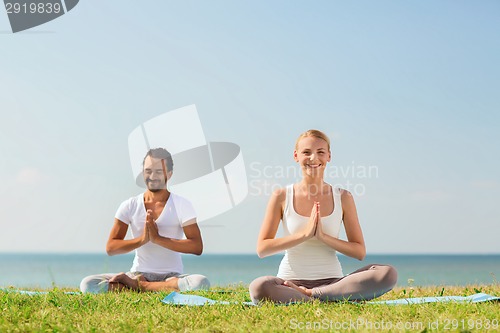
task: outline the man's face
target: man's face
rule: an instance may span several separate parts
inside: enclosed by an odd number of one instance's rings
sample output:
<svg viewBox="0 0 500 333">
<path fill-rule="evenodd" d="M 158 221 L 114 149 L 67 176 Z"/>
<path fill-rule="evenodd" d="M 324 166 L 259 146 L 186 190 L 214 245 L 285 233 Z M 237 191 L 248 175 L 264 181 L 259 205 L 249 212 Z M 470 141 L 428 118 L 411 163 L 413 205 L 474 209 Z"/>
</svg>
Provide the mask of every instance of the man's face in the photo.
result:
<svg viewBox="0 0 500 333">
<path fill-rule="evenodd" d="M 147 156 L 144 162 L 143 172 L 145 184 L 146 184 L 149 191 L 155 192 L 161 190 L 166 189 L 166 184 L 169 177 L 169 173 L 166 168 L 166 161 L 161 159 L 150 157 L 152 156 Z"/>
</svg>

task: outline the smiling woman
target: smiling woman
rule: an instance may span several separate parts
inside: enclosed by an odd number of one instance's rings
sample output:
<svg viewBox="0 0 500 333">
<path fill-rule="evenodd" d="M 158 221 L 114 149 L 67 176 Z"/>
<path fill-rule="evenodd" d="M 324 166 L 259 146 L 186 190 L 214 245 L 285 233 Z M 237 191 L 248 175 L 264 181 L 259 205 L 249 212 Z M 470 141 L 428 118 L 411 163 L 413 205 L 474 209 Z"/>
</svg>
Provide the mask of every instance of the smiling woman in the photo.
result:
<svg viewBox="0 0 500 333">
<path fill-rule="evenodd" d="M 278 303 L 283 303 L 316 299 L 324 301 L 348 300 L 367 300 L 380 296 L 393 288 L 397 280 L 396 270 L 392 266 L 373 264 L 365 266 L 344 277 L 336 252 L 361 260 L 364 259 L 366 253 L 363 235 L 359 223 L 353 197 L 348 191 L 335 188 L 324 181 L 324 171 L 331 158 L 329 138 L 322 132 L 317 130 L 310 130 L 298 136 L 293 157 L 302 170 L 302 180 L 283 189 L 276 190 L 271 197 L 257 242 L 257 252 L 260 258 L 285 250 L 285 255 L 280 264 L 277 277 L 267 276 L 258 278 L 251 283 L 249 289 L 252 300 L 256 303 L 267 300 Z M 343 223 L 348 241 L 339 239 L 339 232 Z M 283 224 L 284 236 L 276 238 L 277 230 L 281 220 Z"/>
</svg>

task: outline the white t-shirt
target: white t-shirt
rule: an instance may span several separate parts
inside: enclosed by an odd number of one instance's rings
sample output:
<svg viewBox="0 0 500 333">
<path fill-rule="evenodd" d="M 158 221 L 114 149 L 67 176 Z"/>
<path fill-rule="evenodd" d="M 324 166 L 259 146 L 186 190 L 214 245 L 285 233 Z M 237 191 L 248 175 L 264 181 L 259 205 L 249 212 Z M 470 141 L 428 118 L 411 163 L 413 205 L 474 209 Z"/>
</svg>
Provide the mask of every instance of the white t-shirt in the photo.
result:
<svg viewBox="0 0 500 333">
<path fill-rule="evenodd" d="M 180 253 L 173 251 L 149 242 L 135 250 L 135 257 L 130 272 L 165 273 L 183 273 L 183 266 Z M 189 200 L 175 194 L 171 193 L 162 212 L 156 221 L 160 236 L 176 239 L 181 239 L 184 235 L 182 228 L 190 224 L 195 221 L 196 215 L 195 211 Z M 116 213 L 115 218 L 128 225 L 134 238 L 142 236 L 146 219 L 146 209 L 144 203 L 144 193 L 140 194 L 125 201 L 121 204 Z"/>
</svg>

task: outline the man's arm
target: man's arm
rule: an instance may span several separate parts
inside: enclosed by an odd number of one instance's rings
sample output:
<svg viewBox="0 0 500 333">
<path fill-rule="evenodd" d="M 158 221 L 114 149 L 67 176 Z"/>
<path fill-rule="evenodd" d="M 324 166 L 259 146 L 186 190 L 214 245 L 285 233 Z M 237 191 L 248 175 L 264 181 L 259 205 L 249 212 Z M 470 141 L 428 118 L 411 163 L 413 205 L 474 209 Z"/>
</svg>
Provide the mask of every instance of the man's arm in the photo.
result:
<svg viewBox="0 0 500 333">
<path fill-rule="evenodd" d="M 128 229 L 128 225 L 118 219 L 115 218 L 114 224 L 112 228 L 107 242 L 106 249 L 107 254 L 111 256 L 119 254 L 127 253 L 134 250 L 139 247 L 145 244 L 149 241 L 149 236 L 145 228 L 145 232 L 139 237 L 127 240 L 124 239 L 126 235 Z"/>
<path fill-rule="evenodd" d="M 187 239 L 176 239 L 165 237 L 159 235 L 157 226 L 155 222 L 147 220 L 148 228 L 150 230 L 149 237 L 153 243 L 176 252 L 193 254 L 197 255 L 201 255 L 203 251 L 203 244 L 200 230 L 196 222 L 196 219 L 192 219 L 186 223 L 186 226 L 182 228 Z"/>
</svg>

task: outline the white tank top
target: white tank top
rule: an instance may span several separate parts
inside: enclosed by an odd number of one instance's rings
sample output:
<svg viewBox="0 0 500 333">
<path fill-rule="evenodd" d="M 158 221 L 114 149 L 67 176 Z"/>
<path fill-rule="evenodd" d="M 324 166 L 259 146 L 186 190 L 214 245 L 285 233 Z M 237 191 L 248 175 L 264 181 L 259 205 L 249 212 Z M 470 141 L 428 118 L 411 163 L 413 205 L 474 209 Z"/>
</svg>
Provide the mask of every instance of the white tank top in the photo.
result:
<svg viewBox="0 0 500 333">
<path fill-rule="evenodd" d="M 335 250 L 317 239 L 313 237 L 300 244 L 286 250 L 285 255 L 280 264 L 277 277 L 287 280 L 312 280 L 328 278 L 336 278 L 343 277 L 342 267 L 337 257 Z M 290 235 L 303 229 L 308 222 L 309 217 L 302 216 L 297 213 L 293 205 L 293 190 L 293 184 L 286 187 L 286 198 L 282 221 L 284 236 Z M 334 211 L 329 215 L 321 218 L 324 232 L 333 237 L 338 237 L 343 216 L 340 190 L 332 187 L 334 206 Z"/>
</svg>

